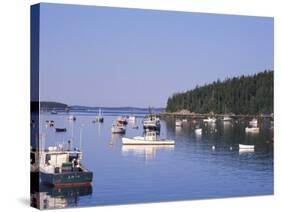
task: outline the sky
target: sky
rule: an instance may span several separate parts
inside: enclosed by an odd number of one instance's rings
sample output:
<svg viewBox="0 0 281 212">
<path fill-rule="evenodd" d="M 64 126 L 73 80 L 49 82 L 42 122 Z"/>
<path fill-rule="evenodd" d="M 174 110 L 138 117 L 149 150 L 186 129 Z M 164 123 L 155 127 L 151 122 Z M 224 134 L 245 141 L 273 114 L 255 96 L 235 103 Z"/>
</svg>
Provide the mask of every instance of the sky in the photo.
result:
<svg viewBox="0 0 281 212">
<path fill-rule="evenodd" d="M 56 101 L 72 105 L 115 107 L 123 106 L 140 107 L 165 107 L 169 96 L 175 93 L 192 89 L 198 85 L 203 85 L 219 79 L 221 80 L 235 76 L 250 75 L 269 69 L 273 70 L 274 64 L 273 18 L 227 15 L 133 9 L 102 7 L 55 4 L 45 4 L 40 5 L 40 78 L 40 101 Z"/>
</svg>

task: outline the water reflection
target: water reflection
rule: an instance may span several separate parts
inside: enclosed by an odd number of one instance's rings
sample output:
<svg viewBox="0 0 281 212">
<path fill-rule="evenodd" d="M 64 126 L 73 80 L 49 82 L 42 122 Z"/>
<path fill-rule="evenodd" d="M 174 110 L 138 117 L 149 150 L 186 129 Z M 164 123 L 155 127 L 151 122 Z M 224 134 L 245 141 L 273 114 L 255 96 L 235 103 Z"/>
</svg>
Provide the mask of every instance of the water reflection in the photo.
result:
<svg viewBox="0 0 281 212">
<path fill-rule="evenodd" d="M 88 186 L 74 187 L 56 188 L 52 187 L 40 186 L 40 191 L 32 190 L 31 191 L 31 206 L 34 207 L 41 209 L 51 209 L 71 207 L 75 207 L 79 205 L 80 198 L 83 197 L 90 198 L 92 193 L 92 186 L 90 185 Z"/>
<path fill-rule="evenodd" d="M 111 137 L 109 143 L 111 146 L 117 144 L 118 142 L 119 144 L 121 140 L 123 136 L 124 135 L 113 133 L 112 132 Z"/>
<path fill-rule="evenodd" d="M 123 145 L 122 148 L 122 154 L 123 156 L 127 156 L 131 154 L 131 153 L 136 156 L 143 157 L 144 157 L 145 160 L 149 160 L 157 158 L 156 157 L 157 151 L 167 150 L 169 151 L 173 151 L 174 149 L 174 145 Z"/>
<path fill-rule="evenodd" d="M 83 196 L 78 194 L 76 199 L 70 194 L 66 197 L 62 195 L 54 195 L 52 191 L 41 195 L 47 203 L 45 208 L 64 207 L 69 204 L 76 205 L 97 205 L 168 200 L 173 196 L 179 199 L 193 199 L 213 197 L 224 197 L 244 195 L 272 194 L 273 182 L 273 131 L 269 129 L 271 124 L 260 122 L 260 133 L 255 135 L 245 133 L 245 128 L 249 122 L 243 121 L 225 123 L 219 120 L 214 124 L 204 124 L 201 119 L 187 120 L 180 128 L 176 128 L 174 119 L 161 120 L 161 132 L 159 137 L 176 140 L 175 146 L 159 146 L 152 145 L 142 146 L 130 145 L 122 146 L 122 136 L 130 138 L 143 135 L 142 118 L 138 118 L 134 124 L 127 124 L 126 135 L 112 134 L 111 129 L 112 123 L 116 120 L 116 116 L 105 116 L 104 124 L 92 123 L 92 116 L 82 115 L 77 117 L 74 132 L 74 144 L 79 147 L 79 131 L 81 124 L 85 124 L 83 132 L 83 163 L 93 172 L 97 180 L 94 198 L 88 199 L 87 195 Z M 55 142 L 71 138 L 71 128 L 68 124 L 66 116 L 43 115 L 42 120 L 54 120 L 56 126 L 67 127 L 67 133 L 55 133 L 53 129 L 47 132 L 46 145 L 51 145 Z M 255 145 L 255 152 L 239 151 L 239 144 Z M 195 133 L 195 128 L 202 128 L 202 136 Z M 163 172 L 169 177 L 163 179 Z M 133 184 L 128 183 L 129 179 L 133 179 Z M 128 195 L 120 196 L 120 192 Z M 41 194 L 32 194 L 36 197 Z M 122 172 L 119 170 L 127 170 Z"/>
<path fill-rule="evenodd" d="M 255 149 L 239 149 L 239 155 L 243 154 L 254 153 L 255 151 Z"/>
</svg>

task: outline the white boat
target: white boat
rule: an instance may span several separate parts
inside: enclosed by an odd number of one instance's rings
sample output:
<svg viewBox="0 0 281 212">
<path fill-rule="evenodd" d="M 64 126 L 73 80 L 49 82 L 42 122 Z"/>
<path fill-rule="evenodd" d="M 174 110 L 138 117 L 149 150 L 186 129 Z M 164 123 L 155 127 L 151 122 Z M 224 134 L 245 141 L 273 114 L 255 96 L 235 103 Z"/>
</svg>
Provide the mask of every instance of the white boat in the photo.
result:
<svg viewBox="0 0 281 212">
<path fill-rule="evenodd" d="M 257 126 L 258 122 L 258 120 L 254 118 L 255 119 L 253 119 L 248 123 L 252 126 Z"/>
<path fill-rule="evenodd" d="M 52 110 L 51 113 L 52 114 L 57 114 L 57 111 L 56 110 Z"/>
<path fill-rule="evenodd" d="M 104 119 L 101 113 L 101 109 L 99 109 L 99 113 L 96 117 L 96 122 L 98 122 L 102 123 L 104 120 Z"/>
<path fill-rule="evenodd" d="M 223 121 L 226 122 L 232 121 L 232 118 L 228 116 L 224 116 Z"/>
<path fill-rule="evenodd" d="M 145 136 L 138 136 L 131 138 L 125 138 L 127 137 L 122 138 L 122 144 L 125 145 L 174 145 L 175 143 L 175 141 L 174 140 L 162 139 L 158 139 L 155 131 L 150 131 L 145 134 Z"/>
<path fill-rule="evenodd" d="M 257 127 L 246 127 L 245 130 L 246 133 L 259 133 L 259 128 Z"/>
<path fill-rule="evenodd" d="M 175 125 L 177 127 L 181 127 L 182 125 L 182 121 L 180 120 L 176 120 Z"/>
<path fill-rule="evenodd" d="M 255 145 L 249 145 L 239 144 L 239 149 L 254 149 L 255 147 Z"/>
<path fill-rule="evenodd" d="M 161 126 L 160 123 L 160 119 L 155 115 L 152 114 L 145 116 L 143 120 L 143 128 L 146 129 L 153 130 L 157 130 L 159 131 Z"/>
<path fill-rule="evenodd" d="M 197 128 L 196 130 L 195 128 L 195 133 L 199 135 L 203 134 L 202 133 L 202 128 Z"/>
<path fill-rule="evenodd" d="M 214 118 L 208 117 L 207 119 L 203 119 L 203 122 L 211 123 L 215 123 L 216 122 L 216 118 Z"/>
<path fill-rule="evenodd" d="M 75 121 L 76 119 L 77 118 L 73 115 L 70 115 L 68 118 L 68 120 Z"/>
<path fill-rule="evenodd" d="M 118 118 L 117 116 L 116 123 L 120 124 L 118 125 L 123 125 L 124 126 L 128 124 L 128 122 L 126 118 L 126 117 L 119 116 Z"/>
<path fill-rule="evenodd" d="M 126 128 L 124 127 L 125 126 L 117 123 L 115 124 L 113 124 L 111 130 L 112 133 L 121 134 L 125 134 L 126 130 Z"/>
<path fill-rule="evenodd" d="M 128 121 L 131 123 L 135 123 L 136 121 L 136 117 L 131 115 L 130 117 L 129 115 Z"/>
</svg>

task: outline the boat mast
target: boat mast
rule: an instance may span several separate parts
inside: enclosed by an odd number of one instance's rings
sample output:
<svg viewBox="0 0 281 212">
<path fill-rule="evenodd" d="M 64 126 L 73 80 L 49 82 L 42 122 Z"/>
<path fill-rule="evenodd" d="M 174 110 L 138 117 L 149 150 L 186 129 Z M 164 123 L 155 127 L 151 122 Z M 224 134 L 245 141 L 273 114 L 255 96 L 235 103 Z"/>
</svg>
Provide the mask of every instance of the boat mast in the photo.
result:
<svg viewBox="0 0 281 212">
<path fill-rule="evenodd" d="M 84 125 L 83 123 L 80 128 L 80 142 L 79 149 L 81 153 L 82 151 L 82 136 Z"/>
<path fill-rule="evenodd" d="M 72 120 L 70 120 L 71 128 L 71 139 L 69 145 L 69 149 L 72 150 L 72 145 L 74 142 L 74 121 Z"/>
</svg>

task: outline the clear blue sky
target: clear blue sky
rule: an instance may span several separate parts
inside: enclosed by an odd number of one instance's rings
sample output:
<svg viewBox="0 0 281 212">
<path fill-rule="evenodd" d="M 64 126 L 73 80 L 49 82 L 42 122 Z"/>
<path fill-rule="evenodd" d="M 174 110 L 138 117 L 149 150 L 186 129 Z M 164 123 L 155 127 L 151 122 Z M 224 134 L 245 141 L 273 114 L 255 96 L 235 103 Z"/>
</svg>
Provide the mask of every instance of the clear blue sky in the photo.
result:
<svg viewBox="0 0 281 212">
<path fill-rule="evenodd" d="M 176 92 L 183 91 L 220 79 L 224 79 L 228 77 L 253 74 L 268 69 L 273 69 L 273 18 L 221 15 L 181 12 L 175 12 L 83 6 L 51 4 L 41 4 L 40 31 L 40 100 L 58 101 L 72 105 L 103 106 L 112 106 L 165 107 L 167 98 Z"/>
</svg>

